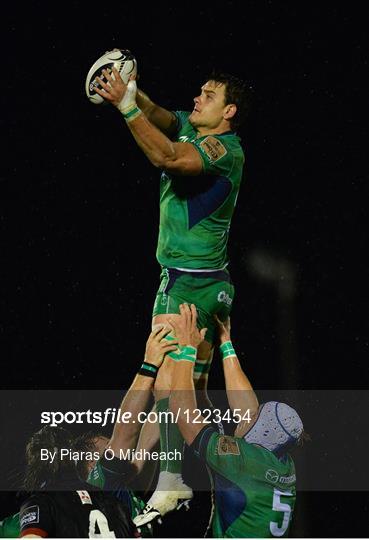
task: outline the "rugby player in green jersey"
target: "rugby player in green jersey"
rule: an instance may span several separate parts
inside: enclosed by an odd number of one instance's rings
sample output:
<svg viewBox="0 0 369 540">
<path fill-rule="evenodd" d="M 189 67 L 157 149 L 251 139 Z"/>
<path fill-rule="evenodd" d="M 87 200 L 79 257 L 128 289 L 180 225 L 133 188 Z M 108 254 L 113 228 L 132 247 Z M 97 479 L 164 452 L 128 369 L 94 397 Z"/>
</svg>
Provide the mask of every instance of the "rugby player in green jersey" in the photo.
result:
<svg viewBox="0 0 369 540">
<path fill-rule="evenodd" d="M 181 302 L 196 303 L 200 326 L 207 328 L 206 338 L 199 348 L 194 373 L 197 391 L 202 392 L 202 404 L 209 404 L 206 393 L 207 379 L 211 361 L 215 328 L 213 316 L 217 314 L 224 321 L 229 314 L 234 296 L 234 289 L 228 270 L 227 244 L 231 220 L 238 195 L 244 164 L 244 154 L 236 131 L 248 111 L 250 90 L 243 81 L 230 75 L 214 74 L 203 84 L 199 95 L 195 98 L 192 112 L 171 112 L 153 103 L 148 96 L 138 89 L 134 79 L 125 86 L 117 70 L 113 69 L 113 73 L 103 70 L 106 83 L 97 78 L 101 88 L 96 90 L 104 99 L 116 106 L 123 116 L 136 142 L 153 165 L 162 170 L 160 185 L 160 220 L 157 259 L 162 268 L 160 285 L 153 308 L 153 326 L 166 321 L 170 315 L 177 316 Z M 168 492 L 182 491 L 182 499 L 191 498 L 193 493 L 183 482 L 181 476 L 181 461 L 162 462 L 157 490 L 149 501 L 164 514 L 178 504 Z M 172 383 L 175 353 L 166 358 L 155 385 L 158 411 L 166 411 Z M 176 425 L 161 423 L 160 428 L 161 448 L 183 450 L 183 440 Z"/>
<path fill-rule="evenodd" d="M 304 438 L 303 425 L 298 413 L 288 405 L 278 402 L 267 402 L 259 406 L 258 400 L 247 377 L 241 367 L 231 341 L 229 320 L 225 323 L 218 322 L 228 403 L 236 421 L 240 420 L 233 436 L 225 436 L 218 433 L 203 418 L 199 418 L 193 382 L 193 372 L 197 349 L 202 337 L 197 328 L 195 306 L 180 305 L 182 316 L 178 321 L 171 321 L 182 350 L 175 364 L 174 382 L 170 399 L 170 409 L 177 415 L 179 427 L 187 443 L 206 464 L 211 474 L 214 493 L 214 510 L 212 523 L 213 537 L 282 537 L 288 535 L 296 497 L 296 479 L 294 463 L 287 451 Z"/>
</svg>

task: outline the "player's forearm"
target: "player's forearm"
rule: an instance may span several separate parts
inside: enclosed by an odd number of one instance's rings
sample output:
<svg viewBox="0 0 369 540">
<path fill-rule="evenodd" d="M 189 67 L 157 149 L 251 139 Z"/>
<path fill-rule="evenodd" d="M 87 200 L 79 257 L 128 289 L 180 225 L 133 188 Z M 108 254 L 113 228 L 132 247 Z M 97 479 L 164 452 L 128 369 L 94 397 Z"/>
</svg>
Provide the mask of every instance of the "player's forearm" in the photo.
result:
<svg viewBox="0 0 369 540">
<path fill-rule="evenodd" d="M 232 410 L 239 409 L 244 412 L 250 410 L 251 414 L 257 411 L 259 405 L 258 400 L 250 382 L 243 370 L 236 355 L 223 359 L 223 368 L 225 379 L 227 396 L 229 405 Z"/>
<path fill-rule="evenodd" d="M 111 448 L 117 452 L 121 449 L 131 449 L 135 447 L 142 425 L 142 419 L 140 420 L 139 415 L 145 410 L 151 396 L 153 384 L 153 378 L 138 374 L 135 378 L 131 386 L 122 401 L 119 412 L 119 416 L 120 422 L 117 421 L 114 427 L 113 434 L 110 443 Z"/>
<path fill-rule="evenodd" d="M 169 400 L 169 407 L 178 421 L 178 426 L 184 438 L 188 444 L 192 444 L 193 436 L 191 428 L 191 420 L 196 413 L 194 412 L 197 408 L 197 403 L 193 380 L 193 376 L 194 364 L 186 361 L 181 361 L 176 363 L 173 378 L 174 379 Z"/>
<path fill-rule="evenodd" d="M 136 101 L 139 108 L 143 111 L 145 115 L 151 123 L 164 133 L 169 136 L 174 133 L 176 121 L 173 113 L 161 107 L 153 102 L 142 90 L 138 89 L 136 97 Z"/>
<path fill-rule="evenodd" d="M 174 161 L 176 158 L 176 149 L 175 144 L 150 122 L 144 114 L 141 114 L 132 121 L 127 124 L 138 145 L 145 154 L 146 156 L 155 167 L 166 168 L 168 162 Z"/>
<path fill-rule="evenodd" d="M 138 106 L 144 113 L 149 119 L 151 122 L 151 115 L 155 107 L 155 106 L 154 102 L 150 99 L 148 95 L 141 90 L 139 89 L 138 88 L 136 98 L 136 102 Z"/>
</svg>

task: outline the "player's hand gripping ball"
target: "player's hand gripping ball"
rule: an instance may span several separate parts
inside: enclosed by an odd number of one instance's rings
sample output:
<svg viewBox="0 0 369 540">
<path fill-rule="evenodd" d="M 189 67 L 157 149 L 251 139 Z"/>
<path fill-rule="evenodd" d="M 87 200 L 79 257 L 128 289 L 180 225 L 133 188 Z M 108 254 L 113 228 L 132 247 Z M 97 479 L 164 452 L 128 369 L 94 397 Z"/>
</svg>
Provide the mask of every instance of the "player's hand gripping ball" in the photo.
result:
<svg viewBox="0 0 369 540">
<path fill-rule="evenodd" d="M 101 71 L 105 69 L 114 76 L 111 72 L 113 67 L 117 69 L 121 76 L 124 83 L 127 84 L 131 75 L 137 75 L 137 62 L 134 56 L 129 50 L 121 49 L 115 49 L 105 53 L 93 64 L 86 77 L 85 87 L 86 95 L 91 102 L 95 104 L 100 104 L 104 102 L 104 99 L 95 91 L 96 87 L 102 88 L 96 80 L 98 76 L 103 82 L 108 83 Z"/>
</svg>

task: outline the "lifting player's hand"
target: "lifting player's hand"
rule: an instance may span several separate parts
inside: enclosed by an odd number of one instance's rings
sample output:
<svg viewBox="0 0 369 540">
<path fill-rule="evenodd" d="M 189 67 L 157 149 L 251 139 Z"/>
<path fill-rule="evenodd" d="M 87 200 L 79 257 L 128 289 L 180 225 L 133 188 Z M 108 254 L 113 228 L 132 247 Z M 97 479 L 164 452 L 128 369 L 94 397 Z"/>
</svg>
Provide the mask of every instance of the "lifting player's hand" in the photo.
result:
<svg viewBox="0 0 369 540">
<path fill-rule="evenodd" d="M 99 77 L 95 78 L 102 88 L 95 87 L 95 90 L 99 95 L 122 111 L 129 108 L 136 103 L 137 86 L 136 81 L 134 76 L 131 77 L 127 85 L 123 81 L 120 74 L 114 66 L 111 72 L 103 68 L 102 72 L 107 82 L 105 82 Z"/>
<path fill-rule="evenodd" d="M 218 328 L 218 333 L 219 339 L 221 344 L 231 340 L 231 328 L 230 317 L 227 318 L 224 322 L 219 319 L 217 315 L 214 315 Z"/>
<path fill-rule="evenodd" d="M 172 351 L 177 350 L 178 340 L 169 340 L 164 339 L 167 334 L 171 332 L 171 328 L 167 326 L 161 327 L 159 326 L 153 330 L 150 334 L 146 343 L 145 357 L 145 361 L 149 363 L 154 365 L 159 368 L 163 361 L 165 355 Z"/>
<path fill-rule="evenodd" d="M 202 341 L 204 340 L 207 328 L 199 330 L 197 326 L 197 311 L 195 305 L 182 304 L 179 306 L 180 312 L 180 317 L 172 318 L 169 319 L 170 324 L 173 326 L 177 340 L 181 346 L 190 345 L 197 348 Z"/>
</svg>

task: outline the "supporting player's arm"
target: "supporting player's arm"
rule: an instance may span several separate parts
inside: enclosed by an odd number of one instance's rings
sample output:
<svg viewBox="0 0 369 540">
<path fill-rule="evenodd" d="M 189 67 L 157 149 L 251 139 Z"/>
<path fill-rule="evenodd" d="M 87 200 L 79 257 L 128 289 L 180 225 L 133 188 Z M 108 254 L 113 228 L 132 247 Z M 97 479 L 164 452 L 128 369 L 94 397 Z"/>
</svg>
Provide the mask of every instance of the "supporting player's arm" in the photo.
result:
<svg viewBox="0 0 369 540">
<path fill-rule="evenodd" d="M 193 380 L 193 372 L 196 359 L 197 347 L 203 340 L 207 329 L 198 330 L 196 322 L 197 320 L 197 313 L 195 305 L 180 304 L 180 318 L 175 320 L 170 320 L 181 348 L 181 353 L 174 370 L 173 381 L 169 402 L 169 407 L 177 421 L 182 435 L 188 445 L 192 443 L 205 424 L 204 418 L 198 412 L 195 392 Z"/>
<path fill-rule="evenodd" d="M 251 417 L 257 414 L 259 405 L 257 397 L 249 380 L 242 368 L 236 354 L 231 341 L 230 328 L 230 321 L 229 317 L 225 322 L 221 322 L 216 316 L 218 327 L 220 343 L 220 348 L 223 359 L 223 368 L 225 379 L 226 389 L 229 406 L 234 411 L 237 409 L 242 418 L 246 417 L 248 410 Z"/>
<path fill-rule="evenodd" d="M 113 68 L 114 79 L 106 70 L 102 71 L 108 82 L 104 83 L 100 78 L 96 78 L 103 89 L 96 88 L 95 91 L 105 99 L 113 104 L 121 111 L 132 134 L 139 146 L 153 165 L 173 173 L 188 176 L 196 176 L 202 172 L 202 161 L 199 153 L 191 143 L 177 143 L 172 141 L 154 125 L 138 106 L 137 101 L 137 86 L 134 80 L 129 81 L 128 85 L 124 84 L 117 70 Z M 162 110 L 158 116 L 163 115 Z M 167 117 L 165 122 L 170 122 Z"/>
<path fill-rule="evenodd" d="M 142 426 L 142 421 L 139 416 L 145 410 L 150 398 L 156 374 L 166 354 L 177 349 L 177 341 L 169 341 L 162 339 L 172 330 L 167 327 L 157 327 L 150 335 L 146 344 L 145 359 L 140 371 L 135 377 L 131 386 L 123 399 L 119 412 L 119 418 L 124 418 L 130 421 L 126 423 L 117 421 L 110 441 L 108 445 L 117 456 L 121 450 L 127 450 L 135 448 L 136 443 Z"/>
</svg>

